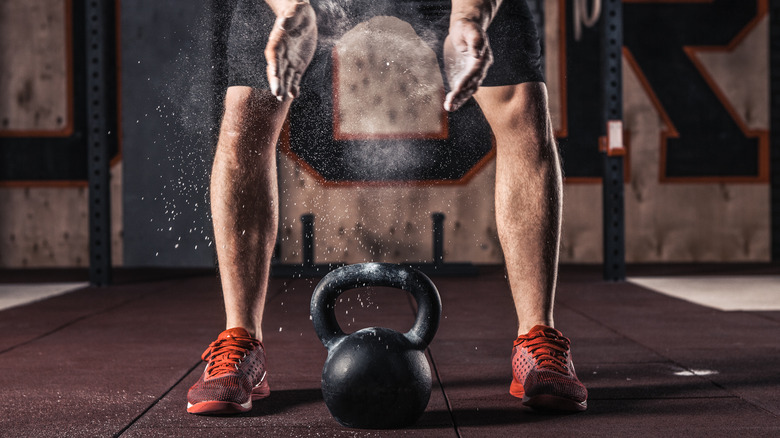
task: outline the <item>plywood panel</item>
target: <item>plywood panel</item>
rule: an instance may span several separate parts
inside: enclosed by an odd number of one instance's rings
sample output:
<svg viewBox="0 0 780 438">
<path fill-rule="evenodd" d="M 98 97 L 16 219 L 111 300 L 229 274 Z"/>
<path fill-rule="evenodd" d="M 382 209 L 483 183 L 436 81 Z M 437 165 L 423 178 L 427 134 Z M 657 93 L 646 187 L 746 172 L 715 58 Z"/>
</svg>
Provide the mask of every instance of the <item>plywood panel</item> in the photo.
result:
<svg viewBox="0 0 780 438">
<path fill-rule="evenodd" d="M 465 185 L 362 187 L 323 187 L 284 155 L 280 153 L 282 261 L 301 262 L 299 215 L 306 213 L 316 214 L 317 247 L 315 255 L 317 262 L 406 261 L 430 261 L 432 257 L 431 212 L 445 212 L 445 260 L 500 264 L 503 260 L 496 233 L 493 203 L 494 163 L 489 163 Z M 646 262 L 683 261 L 753 261 L 769 259 L 769 189 L 767 184 L 665 184 L 659 183 L 660 133 L 664 127 L 654 106 L 632 70 L 624 69 L 626 128 L 631 134 L 631 182 L 626 186 L 627 256 L 629 261 Z M 86 266 L 88 260 L 85 188 L 13 188 L 0 188 L 0 267 L 41 266 Z M 699 53 L 700 60 L 724 94 L 751 129 L 767 129 L 768 113 L 765 107 L 765 63 L 767 30 L 761 24 L 731 53 Z M 565 188 L 561 262 L 599 262 L 602 256 L 601 189 L 598 184 L 567 184 Z M 562 100 L 565 83 L 561 83 L 557 0 L 547 0 L 547 80 L 555 128 L 560 128 L 565 106 Z M 120 208 L 121 167 L 115 167 L 112 174 L 114 263 L 121 263 L 122 233 Z M 28 8 L 47 2 L 10 0 L 0 3 L 1 20 L 7 20 L 9 5 Z M 739 78 L 751 77 L 749 88 Z M 151 72 L 138 75 L 145 83 Z M 146 233 L 159 241 L 160 232 Z M 204 176 L 198 176 L 199 185 L 206 186 Z M 157 142 L 149 141 L 149 147 L 160 148 Z M 129 217 L 140 215 L 136 209 Z"/>
<path fill-rule="evenodd" d="M 308 213 L 315 213 L 316 261 L 356 263 L 367 261 L 407 262 L 432 261 L 432 245 L 431 212 L 445 212 L 445 261 L 460 261 L 481 264 L 503 264 L 503 256 L 497 236 L 493 199 L 494 195 L 495 162 L 491 162 L 465 186 L 432 186 L 332 188 L 322 186 L 285 155 L 281 155 L 280 171 L 282 260 L 286 263 L 300 263 L 302 259 L 300 215 Z M 565 263 L 598 263 L 602 256 L 601 189 L 598 185 L 565 185 L 563 231 L 561 242 L 561 261 Z"/>
<path fill-rule="evenodd" d="M 0 5 L 0 131 L 62 131 L 68 127 L 68 71 L 67 60 L 68 46 L 66 26 L 66 0 L 3 0 Z"/>
<path fill-rule="evenodd" d="M 626 186 L 626 257 L 629 262 L 711 262 L 768 261 L 770 246 L 769 184 L 661 183 L 659 177 L 661 134 L 666 127 L 646 90 L 641 85 L 634 71 L 624 62 L 624 97 L 625 129 L 629 132 L 631 181 Z M 764 18 L 730 50 L 697 50 L 695 55 L 724 98 L 724 104 L 730 106 L 748 129 L 758 131 L 769 129 L 768 94 L 768 29 Z M 561 262 L 601 262 L 602 256 L 601 185 L 567 184 L 565 191 Z M 546 0 L 546 56 L 547 79 L 554 125 L 558 130 L 565 111 L 565 83 L 559 73 L 563 61 L 560 35 L 561 25 L 558 9 L 561 0 Z M 574 81 L 578 78 L 569 77 L 564 80 Z"/>
<path fill-rule="evenodd" d="M 723 94 L 726 100 L 747 128 L 754 130 L 769 130 L 769 18 L 767 14 L 758 23 L 733 50 L 727 51 L 710 48 L 702 48 L 696 51 L 694 55 L 713 79 L 718 88 Z"/>
<path fill-rule="evenodd" d="M 315 228 L 316 244 L 315 259 L 318 263 L 333 262 L 354 263 L 368 261 L 409 262 L 432 261 L 432 212 L 445 213 L 445 261 L 468 261 L 476 263 L 499 263 L 502 257 L 495 227 L 493 197 L 494 163 L 489 164 L 466 185 L 458 185 L 363 187 L 324 187 L 285 155 L 280 153 L 280 171 L 282 263 L 300 263 L 302 259 L 300 215 L 307 213 L 315 214 Z"/>
<path fill-rule="evenodd" d="M 326 186 L 307 173 L 285 154 L 280 159 L 282 262 L 301 262 L 301 227 L 299 219 L 303 213 L 315 214 L 316 261 L 353 263 L 365 261 L 421 262 L 433 260 L 431 214 L 440 212 L 446 215 L 444 255 L 446 261 L 468 261 L 476 263 L 500 263 L 502 258 L 495 227 L 493 202 L 494 164 L 490 163 L 466 183 L 429 185 L 411 184 Z M 336 71 L 334 99 L 337 117 L 334 129 L 336 138 L 392 138 L 399 142 L 415 138 L 435 138 L 448 135 L 443 110 L 443 83 L 434 52 L 417 35 L 411 25 L 392 17 L 376 17 L 357 25 L 340 39 L 334 50 Z M 392 162 L 419 158 L 400 153 L 370 160 L 367 173 L 378 167 L 390 166 Z M 388 49 L 375 56 L 379 47 Z"/>
<path fill-rule="evenodd" d="M 444 92 L 444 85 L 435 53 L 415 32 L 411 25 L 395 17 L 379 16 L 359 24 L 337 41 L 333 52 L 334 74 L 334 139 L 397 138 L 447 138 L 447 118 L 441 103 Z M 375 81 L 386 76 L 393 79 Z"/>
<path fill-rule="evenodd" d="M 28 188 L 1 188 L 2 205 L 10 205 L 14 207 L 4 210 L 0 219 L 0 230 L 2 230 L 2 245 L 0 249 L 0 265 L 7 267 L 76 266 L 88 266 L 87 205 L 85 188 Z"/>
<path fill-rule="evenodd" d="M 77 267 L 84 267 L 89 265 L 88 213 L 87 192 L 86 187 L 0 187 L 0 203 L 3 207 L 0 211 L 0 268 Z M 112 168 L 111 177 L 112 215 L 112 262 L 116 265 L 122 265 L 121 179 L 122 173 L 121 164 Z"/>
<path fill-rule="evenodd" d="M 627 243 L 626 256 L 629 261 L 642 262 L 672 261 L 680 262 L 723 261 L 765 261 L 769 259 L 769 188 L 767 184 L 659 183 L 660 137 L 665 125 L 638 80 L 635 72 L 624 64 L 625 116 L 625 127 L 631 134 L 631 183 L 626 188 L 626 227 Z M 733 65 L 731 74 L 738 74 L 738 66 Z"/>
</svg>

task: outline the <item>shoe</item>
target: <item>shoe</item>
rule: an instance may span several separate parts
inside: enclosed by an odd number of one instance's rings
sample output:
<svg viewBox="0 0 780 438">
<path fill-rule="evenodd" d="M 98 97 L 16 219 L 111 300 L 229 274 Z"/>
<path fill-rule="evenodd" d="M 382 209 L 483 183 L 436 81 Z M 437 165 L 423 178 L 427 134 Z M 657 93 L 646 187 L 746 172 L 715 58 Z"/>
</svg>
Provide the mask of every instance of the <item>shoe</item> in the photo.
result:
<svg viewBox="0 0 780 438">
<path fill-rule="evenodd" d="M 587 407 L 587 390 L 577 378 L 570 354 L 570 341 L 557 330 L 543 325 L 537 325 L 528 333 L 515 339 L 512 357 L 513 379 L 510 388 L 510 394 L 523 400 L 523 405 L 542 410 L 569 411 L 584 411 Z"/>
<path fill-rule="evenodd" d="M 259 400 L 270 395 L 270 390 L 266 377 L 266 361 L 264 348 L 260 341 L 254 338 L 243 328 L 232 328 L 221 333 L 216 341 L 212 342 L 201 357 L 207 364 L 201 378 L 189 389 L 187 412 L 194 414 L 234 414 L 251 410 L 253 400 Z"/>
</svg>

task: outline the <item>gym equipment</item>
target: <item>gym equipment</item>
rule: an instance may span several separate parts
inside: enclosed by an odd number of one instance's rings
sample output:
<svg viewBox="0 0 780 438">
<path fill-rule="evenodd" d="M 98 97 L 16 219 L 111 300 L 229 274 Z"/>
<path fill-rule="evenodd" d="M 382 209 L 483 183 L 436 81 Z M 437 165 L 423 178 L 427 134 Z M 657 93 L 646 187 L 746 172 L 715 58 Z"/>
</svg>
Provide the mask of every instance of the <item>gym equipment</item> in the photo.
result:
<svg viewBox="0 0 780 438">
<path fill-rule="evenodd" d="M 315 218 L 314 214 L 308 213 L 300 217 L 302 226 L 301 245 L 303 260 L 302 264 L 289 264 L 280 262 L 280 245 L 278 241 L 274 253 L 271 268 L 271 275 L 278 277 L 284 277 L 303 278 L 318 277 L 346 264 L 342 263 L 329 263 L 325 264 L 315 263 L 315 230 L 314 226 Z M 438 212 L 431 214 L 433 237 L 433 261 L 429 263 L 413 263 L 408 265 L 428 275 L 467 276 L 477 275 L 479 271 L 477 267 L 471 263 L 444 262 L 444 226 L 445 214 Z"/>
<path fill-rule="evenodd" d="M 602 61 L 602 74 L 603 108 L 602 125 L 604 130 L 603 177 L 602 189 L 603 209 L 603 249 L 604 253 L 603 276 L 606 281 L 624 281 L 626 276 L 625 245 L 624 155 L 623 137 L 622 54 L 623 47 L 622 2 L 609 0 L 602 5 Z"/>
<path fill-rule="evenodd" d="M 386 263 L 362 263 L 339 268 L 326 275 L 314 289 L 310 310 L 315 331 L 328 351 L 322 374 L 322 395 L 331 414 L 340 424 L 349 427 L 379 429 L 399 428 L 411 425 L 421 416 L 430 398 L 432 377 L 424 352 L 436 333 L 441 315 L 441 303 L 439 294 L 433 282 L 423 273 L 410 267 Z M 387 328 L 375 327 L 362 329 L 348 335 L 343 332 L 336 319 L 334 309 L 337 297 L 345 291 L 367 286 L 392 287 L 410 292 L 417 303 L 418 309 L 415 321 L 411 329 L 403 334 Z"/>
<path fill-rule="evenodd" d="M 315 230 L 314 226 L 315 218 L 314 214 L 308 213 L 300 217 L 302 228 L 301 245 L 303 260 L 301 264 L 287 264 L 279 262 L 280 256 L 280 243 L 277 242 L 274 252 L 271 267 L 271 275 L 279 277 L 305 278 L 318 277 L 339 267 L 344 266 L 344 263 L 333 263 L 321 264 L 315 263 Z"/>
</svg>

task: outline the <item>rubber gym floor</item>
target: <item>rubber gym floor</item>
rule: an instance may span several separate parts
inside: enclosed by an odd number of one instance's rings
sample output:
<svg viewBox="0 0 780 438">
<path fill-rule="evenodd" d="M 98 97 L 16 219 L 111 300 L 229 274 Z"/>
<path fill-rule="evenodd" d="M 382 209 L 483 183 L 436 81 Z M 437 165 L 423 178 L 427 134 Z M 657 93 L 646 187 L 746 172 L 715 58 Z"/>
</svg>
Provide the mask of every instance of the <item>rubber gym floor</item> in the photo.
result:
<svg viewBox="0 0 780 438">
<path fill-rule="evenodd" d="M 272 394 L 246 414 L 228 417 L 193 416 L 185 412 L 187 391 L 202 371 L 201 353 L 223 328 L 224 314 L 215 271 L 117 269 L 111 287 L 82 287 L 75 291 L 0 311 L 0 436 L 29 437 L 51 436 L 198 437 L 418 436 L 422 437 L 617 436 L 780 436 L 780 305 L 780 265 L 629 266 L 628 278 L 729 278 L 738 285 L 759 278 L 769 285 L 760 291 L 776 303 L 751 310 L 723 310 L 660 293 L 632 282 L 604 282 L 598 266 L 562 266 L 556 302 L 556 326 L 571 338 L 576 371 L 589 390 L 589 409 L 583 413 L 560 415 L 540 413 L 522 407 L 507 391 L 511 380 L 510 355 L 515 332 L 514 311 L 502 267 L 480 267 L 480 275 L 468 277 L 432 277 L 442 297 L 443 313 L 438 332 L 427 353 L 434 378 L 429 406 L 415 426 L 399 430 L 360 430 L 344 428 L 329 415 L 320 391 L 320 374 L 327 352 L 314 333 L 308 312 L 311 293 L 318 280 L 274 278 L 270 284 L 264 326 Z M 406 332 L 415 317 L 413 301 L 396 289 L 359 289 L 345 293 L 336 307 L 339 320 L 346 332 L 369 326 L 383 326 Z M 19 285 L 87 281 L 85 271 L 0 270 L 0 285 Z M 735 286 L 732 294 L 738 302 L 744 288 Z"/>
</svg>

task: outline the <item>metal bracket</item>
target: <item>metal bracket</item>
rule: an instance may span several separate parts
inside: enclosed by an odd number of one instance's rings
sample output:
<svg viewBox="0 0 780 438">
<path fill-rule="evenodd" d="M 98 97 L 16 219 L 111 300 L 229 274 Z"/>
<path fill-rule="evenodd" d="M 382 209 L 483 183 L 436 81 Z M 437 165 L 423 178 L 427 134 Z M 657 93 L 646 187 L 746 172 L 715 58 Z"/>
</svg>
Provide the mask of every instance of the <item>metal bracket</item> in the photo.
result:
<svg viewBox="0 0 780 438">
<path fill-rule="evenodd" d="M 467 276 L 479 274 L 477 267 L 470 263 L 444 263 L 444 226 L 445 214 L 438 212 L 432 214 L 433 226 L 433 263 L 414 263 L 409 265 L 419 270 L 428 275 L 461 276 Z"/>
<path fill-rule="evenodd" d="M 323 276 L 332 270 L 345 265 L 344 263 L 326 264 L 316 264 L 314 253 L 315 247 L 314 214 L 305 214 L 300 217 L 302 225 L 302 257 L 303 259 L 301 264 L 291 264 L 279 263 L 278 260 L 273 260 L 271 267 L 271 275 L 279 277 L 306 278 Z M 278 250 L 276 256 L 278 258 Z"/>
<path fill-rule="evenodd" d="M 603 274 L 605 280 L 616 281 L 625 281 L 625 222 L 624 199 L 624 156 L 623 137 L 622 54 L 623 30 L 621 0 L 603 0 L 602 5 L 602 69 L 604 113 L 603 117 L 606 130 L 606 148 L 603 165 L 603 243 L 604 257 Z"/>
<path fill-rule="evenodd" d="M 111 282 L 111 247 L 110 176 L 109 166 L 111 143 L 117 136 L 110 131 L 116 125 L 109 115 L 115 113 L 109 106 L 108 94 L 116 91 L 107 86 L 110 76 L 115 71 L 110 62 L 111 57 L 107 56 L 108 51 L 113 50 L 114 15 L 113 2 L 88 0 L 85 9 L 86 36 L 87 132 L 86 138 L 87 144 L 89 201 L 89 247 L 90 251 L 89 276 L 91 285 L 104 286 Z"/>
<path fill-rule="evenodd" d="M 278 262 L 279 253 L 278 246 L 271 267 L 272 276 L 297 278 L 306 277 L 315 277 L 322 276 L 334 269 L 344 265 L 344 263 L 318 264 L 314 262 L 315 235 L 314 228 L 314 214 L 305 214 L 301 216 L 302 228 L 302 253 L 303 257 L 302 264 L 286 264 Z M 402 263 L 405 265 L 413 267 L 429 275 L 438 275 L 455 276 L 474 275 L 478 274 L 478 269 L 472 263 L 445 263 L 443 246 L 444 238 L 443 222 L 446 216 L 442 213 L 433 213 L 432 217 L 433 223 L 433 263 Z"/>
</svg>

